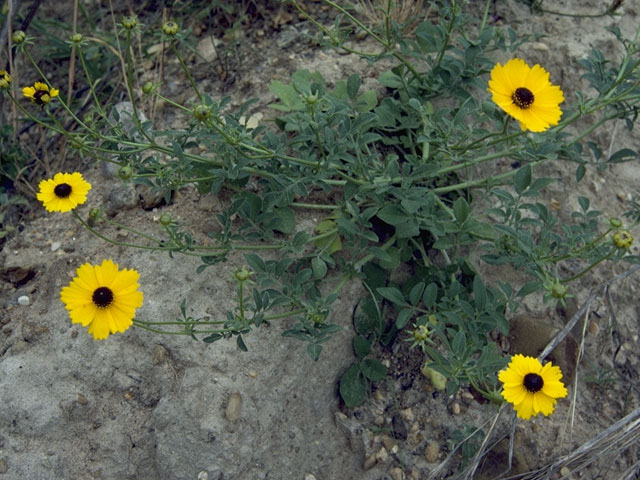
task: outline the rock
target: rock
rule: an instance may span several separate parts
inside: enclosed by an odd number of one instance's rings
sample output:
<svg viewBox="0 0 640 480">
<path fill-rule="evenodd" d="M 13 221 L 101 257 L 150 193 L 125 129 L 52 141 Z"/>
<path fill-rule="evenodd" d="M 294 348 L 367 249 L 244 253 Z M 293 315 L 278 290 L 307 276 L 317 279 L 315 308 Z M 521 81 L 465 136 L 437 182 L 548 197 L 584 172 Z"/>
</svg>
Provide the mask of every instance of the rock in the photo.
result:
<svg viewBox="0 0 640 480">
<path fill-rule="evenodd" d="M 459 403 L 458 402 L 454 402 L 452 405 L 451 410 L 454 415 L 459 415 L 461 412 L 461 408 Z"/>
<path fill-rule="evenodd" d="M 214 38 L 210 36 L 207 36 L 199 41 L 196 47 L 196 52 L 207 62 L 211 62 L 217 59 L 218 56 L 216 48 L 222 44 L 222 41 Z"/>
<path fill-rule="evenodd" d="M 17 301 L 19 305 L 26 306 L 30 305 L 30 299 L 28 296 L 24 295 L 23 295 L 19 297 L 18 297 Z"/>
<path fill-rule="evenodd" d="M 430 440 L 425 449 L 424 456 L 428 463 L 437 463 L 438 461 L 441 447 L 439 442 L 435 440 Z"/>
<path fill-rule="evenodd" d="M 52 243 L 50 248 L 52 252 L 54 252 L 58 250 L 61 246 L 61 242 L 57 241 L 52 242 Z"/>
<path fill-rule="evenodd" d="M 240 413 L 242 404 L 242 398 L 241 393 L 235 392 L 230 395 L 225 411 L 225 416 L 227 420 L 231 422 L 235 422 L 240 417 Z"/>
<path fill-rule="evenodd" d="M 393 467 L 395 468 L 390 469 L 389 474 L 392 480 L 405 480 L 405 475 L 402 469 L 398 467 Z"/>
<path fill-rule="evenodd" d="M 8 471 L 8 462 L 6 458 L 0 458 L 0 474 L 6 474 Z"/>
</svg>

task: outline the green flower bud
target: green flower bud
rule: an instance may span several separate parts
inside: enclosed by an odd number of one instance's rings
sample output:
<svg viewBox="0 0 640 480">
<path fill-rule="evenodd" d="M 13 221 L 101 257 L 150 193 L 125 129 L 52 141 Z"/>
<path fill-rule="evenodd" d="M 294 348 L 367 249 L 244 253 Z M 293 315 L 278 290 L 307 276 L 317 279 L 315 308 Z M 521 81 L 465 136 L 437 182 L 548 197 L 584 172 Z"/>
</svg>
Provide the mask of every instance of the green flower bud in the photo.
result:
<svg viewBox="0 0 640 480">
<path fill-rule="evenodd" d="M 126 29 L 126 30 L 130 30 L 134 29 L 137 25 L 137 17 L 135 16 L 127 16 L 122 19 L 121 23 L 122 27 Z"/>
<path fill-rule="evenodd" d="M 95 207 L 89 211 L 89 218 L 95 220 L 100 214 L 100 209 Z"/>
<path fill-rule="evenodd" d="M 8 89 L 11 83 L 12 79 L 8 72 L 4 70 L 0 70 L 0 89 Z"/>
<path fill-rule="evenodd" d="M 611 218 L 610 220 L 610 224 L 612 228 L 619 228 L 623 226 L 623 223 L 617 218 Z"/>
<path fill-rule="evenodd" d="M 241 268 L 243 269 L 236 269 L 234 273 L 234 275 L 237 281 L 242 282 L 246 281 L 250 278 L 251 272 L 244 267 Z"/>
<path fill-rule="evenodd" d="M 142 92 L 145 94 L 150 94 L 153 90 L 154 86 L 152 82 L 150 81 L 148 81 L 144 83 L 142 87 Z"/>
<path fill-rule="evenodd" d="M 16 30 L 12 35 L 12 42 L 15 44 L 19 44 L 25 41 L 26 37 L 26 35 L 24 31 L 20 30 Z"/>
<path fill-rule="evenodd" d="M 159 223 L 164 226 L 167 226 L 171 224 L 172 220 L 171 216 L 168 214 L 162 214 L 159 219 Z"/>
<path fill-rule="evenodd" d="M 634 239 L 628 230 L 623 230 L 616 232 L 613 236 L 613 242 L 616 247 L 622 249 L 628 249 L 632 246 Z"/>
<path fill-rule="evenodd" d="M 567 296 L 568 292 L 568 288 L 564 285 L 558 282 L 556 282 L 552 287 L 550 292 L 552 296 L 553 297 L 559 299 L 563 299 Z"/>
<path fill-rule="evenodd" d="M 118 175 L 120 179 L 124 180 L 128 180 L 133 174 L 133 170 L 130 166 L 126 165 L 121 167 L 118 171 Z"/>
<path fill-rule="evenodd" d="M 194 108 L 193 113 L 194 117 L 198 120 L 203 122 L 205 121 L 210 117 L 211 113 L 210 108 L 205 105 L 199 105 Z"/>
<path fill-rule="evenodd" d="M 306 96 L 305 100 L 308 105 L 312 106 L 318 103 L 319 97 L 318 99 L 318 95 L 314 94 L 313 94 Z"/>
<path fill-rule="evenodd" d="M 429 337 L 429 333 L 430 333 L 427 327 L 423 325 L 421 325 L 414 329 L 413 334 L 414 339 L 419 342 L 423 342 L 427 340 Z"/>
<path fill-rule="evenodd" d="M 178 25 L 174 22 L 172 21 L 168 21 L 163 24 L 162 29 L 164 34 L 168 36 L 174 36 L 178 33 L 179 29 Z"/>
<path fill-rule="evenodd" d="M 75 44 L 80 44 L 83 40 L 84 38 L 82 34 L 80 33 L 74 33 L 70 38 L 71 41 Z"/>
</svg>

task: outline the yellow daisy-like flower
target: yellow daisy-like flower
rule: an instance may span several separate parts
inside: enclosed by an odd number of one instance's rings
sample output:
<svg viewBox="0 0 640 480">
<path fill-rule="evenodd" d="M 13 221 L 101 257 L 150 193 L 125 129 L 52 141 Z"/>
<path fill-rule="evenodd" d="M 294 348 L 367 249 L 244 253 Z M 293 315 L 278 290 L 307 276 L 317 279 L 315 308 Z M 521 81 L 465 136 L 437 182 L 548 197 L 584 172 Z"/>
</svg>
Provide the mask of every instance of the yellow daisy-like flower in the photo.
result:
<svg viewBox="0 0 640 480">
<path fill-rule="evenodd" d="M 49 103 L 51 99 L 59 95 L 59 90 L 52 88 L 50 89 L 47 84 L 40 82 L 35 82 L 33 87 L 24 87 L 22 91 L 24 96 L 31 99 L 31 101 L 41 106 Z"/>
<path fill-rule="evenodd" d="M 0 89 L 8 89 L 10 85 L 12 80 L 10 75 L 9 74 L 6 70 L 0 70 Z"/>
<path fill-rule="evenodd" d="M 510 60 L 503 66 L 498 63 L 492 70 L 488 91 L 492 93 L 492 100 L 507 113 L 520 122 L 521 129 L 536 132 L 543 132 L 552 125 L 557 125 L 562 115 L 562 111 L 558 105 L 564 101 L 563 91 L 559 87 L 550 83 L 549 78 L 549 73 L 539 65 L 529 66 L 521 59 L 515 58 Z"/>
<path fill-rule="evenodd" d="M 86 196 L 92 185 L 85 181 L 80 173 L 76 172 L 72 173 L 57 173 L 53 179 L 48 179 L 42 180 L 39 184 L 39 191 L 36 198 L 43 203 L 47 211 L 52 212 L 66 212 L 72 210 L 78 205 L 83 204 L 86 200 Z"/>
<path fill-rule="evenodd" d="M 125 332 L 132 324 L 136 309 L 142 305 L 143 299 L 143 293 L 137 290 L 139 275 L 137 271 L 127 269 L 119 270 L 119 266 L 110 260 L 104 260 L 101 265 L 92 265 L 87 263 L 79 267 L 76 272 L 77 275 L 68 286 L 62 288 L 60 297 L 69 313 L 72 323 L 79 323 L 83 326 L 88 326 L 88 332 L 97 340 L 107 338 L 110 333 Z"/>
<path fill-rule="evenodd" d="M 508 402 L 513 404 L 519 418 L 528 419 L 532 416 L 541 413 L 546 416 L 553 412 L 557 398 L 567 397 L 567 390 L 561 381 L 562 375 L 560 368 L 548 362 L 544 366 L 535 358 L 516 354 L 505 369 L 499 372 L 498 378 L 504 384 L 502 394 L 503 398 Z"/>
</svg>

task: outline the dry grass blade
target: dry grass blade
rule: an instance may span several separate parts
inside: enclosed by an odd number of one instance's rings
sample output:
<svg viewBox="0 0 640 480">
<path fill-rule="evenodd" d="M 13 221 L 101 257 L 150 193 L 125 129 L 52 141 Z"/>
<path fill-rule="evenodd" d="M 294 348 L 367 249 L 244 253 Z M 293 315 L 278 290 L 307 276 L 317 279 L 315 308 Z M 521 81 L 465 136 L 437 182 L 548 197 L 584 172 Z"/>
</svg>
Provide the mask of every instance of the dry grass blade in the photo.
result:
<svg viewBox="0 0 640 480">
<path fill-rule="evenodd" d="M 379 25 L 387 21 L 387 18 L 394 20 L 399 24 L 403 26 L 406 32 L 414 28 L 416 24 L 427 16 L 423 0 L 357 0 L 356 5 L 357 11 L 364 16 L 371 25 Z"/>
</svg>

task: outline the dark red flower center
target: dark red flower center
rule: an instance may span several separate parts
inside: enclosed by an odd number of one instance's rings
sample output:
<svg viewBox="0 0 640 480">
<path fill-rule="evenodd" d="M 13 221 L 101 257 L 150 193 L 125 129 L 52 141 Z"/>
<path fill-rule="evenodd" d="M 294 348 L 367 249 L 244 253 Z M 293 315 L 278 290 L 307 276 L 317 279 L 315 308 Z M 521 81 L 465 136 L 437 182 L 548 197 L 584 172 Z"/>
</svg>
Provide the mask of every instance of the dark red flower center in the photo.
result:
<svg viewBox="0 0 640 480">
<path fill-rule="evenodd" d="M 512 96 L 512 99 L 515 105 L 522 109 L 529 108 L 533 103 L 535 98 L 532 92 L 526 88 L 521 87 L 516 89 L 516 90 Z"/>
<path fill-rule="evenodd" d="M 95 305 L 100 308 L 105 308 L 109 306 L 113 302 L 114 296 L 112 290 L 107 287 L 99 287 L 94 291 L 92 296 L 92 300 Z"/>
<path fill-rule="evenodd" d="M 44 105 L 50 101 L 50 97 L 48 92 L 44 90 L 36 90 L 33 97 L 35 102 L 40 105 Z"/>
<path fill-rule="evenodd" d="M 526 390 L 532 393 L 536 393 L 542 389 L 544 384 L 543 378 L 539 375 L 534 373 L 528 373 L 524 378 L 524 386 Z"/>
<path fill-rule="evenodd" d="M 69 184 L 63 183 L 56 185 L 54 189 L 54 193 L 57 197 L 62 199 L 65 198 L 69 197 L 72 191 L 72 187 Z"/>
</svg>

